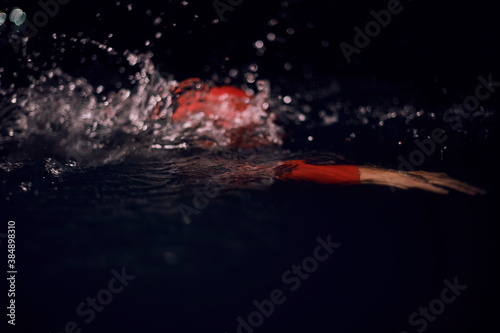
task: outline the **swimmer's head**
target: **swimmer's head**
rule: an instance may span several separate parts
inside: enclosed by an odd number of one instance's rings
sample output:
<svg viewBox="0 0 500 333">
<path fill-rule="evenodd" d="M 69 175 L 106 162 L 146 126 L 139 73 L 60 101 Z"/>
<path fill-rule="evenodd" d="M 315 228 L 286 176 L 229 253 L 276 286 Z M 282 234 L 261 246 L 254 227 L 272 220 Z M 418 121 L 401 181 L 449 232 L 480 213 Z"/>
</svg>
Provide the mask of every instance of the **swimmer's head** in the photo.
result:
<svg viewBox="0 0 500 333">
<path fill-rule="evenodd" d="M 250 114 L 246 115 L 244 113 L 251 105 L 252 97 L 240 89 L 232 86 L 228 86 L 210 87 L 199 79 L 193 78 L 182 81 L 173 91 L 176 105 L 171 118 L 173 122 L 186 121 L 193 117 L 202 115 L 209 120 L 216 121 L 226 129 L 232 129 L 243 123 L 241 118 L 250 116 Z M 251 118 L 247 120 L 251 122 Z M 248 121 L 243 121 L 244 124 Z"/>
<path fill-rule="evenodd" d="M 281 144 L 281 135 L 282 129 L 274 123 L 274 116 L 268 110 L 265 93 L 255 95 L 233 86 L 211 86 L 196 78 L 183 81 L 172 89 L 173 97 L 173 112 L 171 118 L 173 125 L 183 130 L 193 130 L 196 137 L 204 137 L 196 142 L 205 148 L 213 146 L 236 147 L 250 147 Z"/>
</svg>

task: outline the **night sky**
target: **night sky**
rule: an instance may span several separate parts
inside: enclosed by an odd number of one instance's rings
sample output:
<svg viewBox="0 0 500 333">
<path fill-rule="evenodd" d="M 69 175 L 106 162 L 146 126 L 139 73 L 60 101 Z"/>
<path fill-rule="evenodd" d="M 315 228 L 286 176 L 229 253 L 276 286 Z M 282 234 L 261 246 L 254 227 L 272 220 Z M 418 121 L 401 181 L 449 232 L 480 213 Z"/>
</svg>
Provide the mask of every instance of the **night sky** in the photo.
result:
<svg viewBox="0 0 500 333">
<path fill-rule="evenodd" d="M 339 45 L 343 42 L 355 46 L 356 27 L 363 31 L 374 19 L 372 11 L 379 13 L 387 8 L 391 1 L 263 1 L 233 0 L 235 6 L 219 7 L 211 1 L 188 1 L 186 5 L 179 1 L 87 1 L 71 0 L 65 5 L 61 5 L 57 13 L 33 38 L 31 46 L 46 55 L 54 50 L 50 35 L 57 33 L 91 38 L 121 51 L 127 49 L 142 52 L 153 51 L 156 64 L 165 72 L 171 73 L 178 79 L 194 76 L 211 77 L 215 72 L 225 77 L 231 68 L 257 63 L 262 77 L 285 74 L 302 78 L 305 70 L 317 76 L 337 75 L 355 77 L 375 77 L 397 83 L 409 83 L 438 94 L 444 88 L 458 94 L 467 94 L 474 88 L 477 76 L 498 73 L 499 41 L 496 11 L 485 1 L 476 1 L 472 4 L 453 1 L 402 1 L 386 26 L 375 29 L 366 46 L 357 49 L 359 54 L 353 54 L 351 64 L 347 62 Z M 28 13 L 28 21 L 41 8 L 35 1 L 2 1 L 4 9 L 20 7 Z M 258 57 L 254 43 L 259 40 L 263 41 L 266 48 L 264 55 Z M 12 51 L 3 39 L 2 51 L 10 58 Z M 64 64 L 68 68 L 79 68 L 71 59 Z M 290 71 L 283 68 L 286 62 L 294 65 Z M 270 32 L 276 36 L 272 42 L 266 38 Z M 158 40 L 155 36 L 158 32 L 162 34 Z M 2 63 L 6 59 L 2 53 Z"/>
</svg>

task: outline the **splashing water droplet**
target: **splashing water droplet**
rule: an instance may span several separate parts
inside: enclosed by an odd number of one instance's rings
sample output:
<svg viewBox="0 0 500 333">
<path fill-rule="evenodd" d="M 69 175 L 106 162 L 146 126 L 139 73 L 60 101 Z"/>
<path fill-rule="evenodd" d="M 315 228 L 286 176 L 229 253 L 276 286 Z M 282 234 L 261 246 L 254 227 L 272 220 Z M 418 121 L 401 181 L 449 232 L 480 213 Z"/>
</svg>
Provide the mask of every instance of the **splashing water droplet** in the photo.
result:
<svg viewBox="0 0 500 333">
<path fill-rule="evenodd" d="M 264 43 L 260 40 L 259 40 L 254 43 L 254 47 L 257 49 L 260 49 L 264 47 Z"/>
<path fill-rule="evenodd" d="M 268 40 L 272 42 L 273 41 L 276 39 L 276 35 L 273 33 L 268 33 L 266 37 L 267 37 Z"/>
</svg>

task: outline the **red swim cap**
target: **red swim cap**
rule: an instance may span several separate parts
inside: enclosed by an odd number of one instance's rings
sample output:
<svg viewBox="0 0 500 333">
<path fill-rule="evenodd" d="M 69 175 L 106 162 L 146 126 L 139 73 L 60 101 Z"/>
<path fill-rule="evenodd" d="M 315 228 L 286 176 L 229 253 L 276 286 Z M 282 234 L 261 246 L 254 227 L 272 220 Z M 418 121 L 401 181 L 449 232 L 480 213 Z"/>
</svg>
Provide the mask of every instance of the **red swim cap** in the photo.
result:
<svg viewBox="0 0 500 333">
<path fill-rule="evenodd" d="M 178 104 L 172 116 L 174 122 L 180 121 L 192 114 L 197 113 L 202 113 L 211 118 L 222 118 L 228 121 L 228 125 L 236 115 L 242 111 L 246 110 L 251 99 L 244 91 L 238 88 L 231 86 L 209 87 L 198 79 L 189 79 L 181 82 L 173 92 L 180 95 L 177 99 Z"/>
</svg>

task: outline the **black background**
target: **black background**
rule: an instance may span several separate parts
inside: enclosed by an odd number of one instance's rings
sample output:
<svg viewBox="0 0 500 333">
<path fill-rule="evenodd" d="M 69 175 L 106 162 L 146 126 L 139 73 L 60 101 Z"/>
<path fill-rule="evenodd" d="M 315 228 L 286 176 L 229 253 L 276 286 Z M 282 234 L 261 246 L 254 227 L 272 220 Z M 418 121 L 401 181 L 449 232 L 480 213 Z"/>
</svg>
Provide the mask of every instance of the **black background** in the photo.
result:
<svg viewBox="0 0 500 333">
<path fill-rule="evenodd" d="M 71 37 L 80 34 L 122 51 L 126 49 L 142 52 L 153 50 L 156 64 L 165 72 L 172 73 L 178 80 L 192 76 L 211 77 L 214 72 L 225 76 L 231 68 L 254 63 L 260 64 L 261 77 L 285 74 L 303 78 L 304 70 L 311 72 L 316 76 L 343 75 L 353 77 L 375 77 L 393 82 L 414 84 L 420 87 L 441 92 L 443 88 L 467 95 L 475 88 L 477 75 L 498 74 L 499 38 L 494 5 L 485 1 L 466 2 L 446 1 L 402 1 L 402 13 L 393 16 L 390 24 L 379 33 L 351 64 L 347 63 L 339 47 L 340 42 L 353 43 L 355 25 L 363 29 L 372 18 L 369 11 L 386 9 L 388 1 L 285 1 L 243 1 L 231 11 L 224 12 L 225 20 L 213 25 L 212 21 L 219 18 L 211 1 L 190 1 L 185 6 L 179 1 L 123 1 L 117 6 L 115 1 L 84 1 L 72 0 L 66 5 L 61 5 L 58 14 L 39 30 L 32 42 L 34 48 L 54 53 L 50 37 L 54 33 L 64 33 Z M 19 6 L 28 12 L 28 18 L 40 9 L 36 2 L 6 1 L 5 9 Z M 256 56 L 253 42 L 263 40 L 267 50 L 264 56 Z M 268 42 L 265 36 L 271 31 L 284 41 Z M 67 59 L 67 68 L 81 66 L 73 59 Z M 282 68 L 286 61 L 294 66 L 289 73 Z M 4 44 L 2 58 L 9 55 L 10 48 Z M 271 28 L 268 24 L 271 19 L 277 19 L 279 23 Z M 295 34 L 286 35 L 286 28 L 294 28 Z M 162 17 L 160 25 L 153 24 L 155 17 Z M 154 38 L 155 32 L 162 32 L 160 40 Z M 146 40 L 152 41 L 148 47 L 144 45 Z M 127 10 L 127 4 L 132 4 L 132 10 Z M 106 38 L 112 32 L 113 38 Z"/>
</svg>

